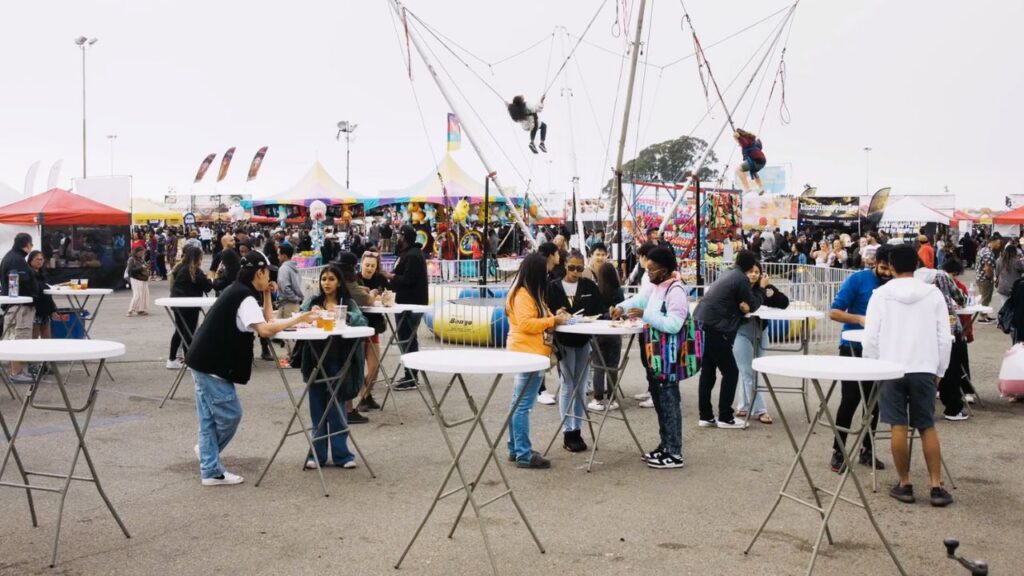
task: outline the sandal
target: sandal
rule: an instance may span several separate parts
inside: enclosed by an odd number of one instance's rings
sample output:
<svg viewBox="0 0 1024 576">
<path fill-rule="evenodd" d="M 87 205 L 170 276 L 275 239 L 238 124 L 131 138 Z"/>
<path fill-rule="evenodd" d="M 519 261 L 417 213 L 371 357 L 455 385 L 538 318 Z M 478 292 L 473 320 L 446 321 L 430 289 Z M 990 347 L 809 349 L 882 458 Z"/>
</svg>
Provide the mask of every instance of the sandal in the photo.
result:
<svg viewBox="0 0 1024 576">
<path fill-rule="evenodd" d="M 767 413 L 763 413 L 758 416 L 758 421 L 764 424 L 772 424 L 773 420 L 770 415 L 767 414 Z"/>
<path fill-rule="evenodd" d="M 735 412 L 735 416 L 743 418 L 747 417 L 748 413 L 746 410 L 738 410 L 736 411 Z"/>
</svg>

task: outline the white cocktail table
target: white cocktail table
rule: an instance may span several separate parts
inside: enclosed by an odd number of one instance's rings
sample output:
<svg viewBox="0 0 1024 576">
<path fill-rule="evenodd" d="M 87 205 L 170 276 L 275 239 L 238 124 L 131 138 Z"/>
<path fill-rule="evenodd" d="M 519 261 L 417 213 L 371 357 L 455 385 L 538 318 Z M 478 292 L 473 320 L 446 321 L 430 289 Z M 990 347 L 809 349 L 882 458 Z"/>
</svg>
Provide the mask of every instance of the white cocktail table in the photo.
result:
<svg viewBox="0 0 1024 576">
<path fill-rule="evenodd" d="M 762 352 L 769 351 L 796 353 L 804 355 L 809 355 L 810 327 L 810 321 L 824 318 L 824 313 L 811 309 L 789 308 L 784 309 L 762 306 L 747 315 L 755 325 L 755 337 L 753 341 L 754 358 L 758 358 Z M 765 322 L 774 321 L 801 322 L 800 344 L 796 349 L 783 347 L 761 347 L 761 334 L 765 327 Z M 803 403 L 806 418 L 810 423 L 810 412 L 807 400 L 807 380 L 802 378 L 799 386 L 776 386 L 776 393 L 791 393 L 800 395 Z M 758 392 L 766 391 L 758 383 L 758 374 L 755 370 L 754 376 L 755 380 L 750 402 L 750 407 L 752 410 Z M 746 420 L 745 428 L 750 428 L 749 414 Z"/>
<path fill-rule="evenodd" d="M 592 427 L 593 422 L 588 415 L 583 418 L 591 428 L 592 442 L 590 457 L 586 468 L 587 472 L 591 471 L 603 428 L 608 418 L 620 420 L 624 423 L 640 454 L 645 453 L 627 418 L 624 398 L 620 386 L 621 377 L 628 363 L 629 353 L 637 336 L 643 332 L 645 324 L 614 324 L 609 320 L 595 320 L 595 321 L 561 325 L 555 328 L 556 333 L 584 335 L 591 337 L 591 347 L 599 358 L 599 365 L 595 365 L 588 354 L 587 365 L 579 374 L 579 380 L 570 383 L 572 387 L 570 401 L 553 436 L 544 453 L 545 457 L 555 442 L 567 419 L 571 417 L 576 399 L 576 392 L 580 386 L 587 386 L 585 379 L 589 372 L 588 367 L 605 372 L 607 378 L 611 381 L 610 394 L 603 402 L 604 406 L 596 435 Z M 608 366 L 608 360 L 603 357 L 599 347 L 594 345 L 593 340 L 595 336 L 629 336 L 625 351 L 620 355 L 621 361 L 614 366 Z M 618 414 L 613 416 L 608 408 L 616 398 L 620 399 Z M 555 345 L 562 349 L 561 345 L 556 337 Z"/>
<path fill-rule="evenodd" d="M 108 288 L 68 289 L 53 288 L 44 290 L 44 294 L 55 296 L 66 296 L 69 305 L 78 315 L 83 328 L 85 339 L 91 339 L 90 333 L 104 299 L 108 295 L 112 294 L 113 290 Z M 88 307 L 90 299 L 94 296 L 98 297 L 95 307 L 90 311 Z M 67 322 L 61 321 L 65 327 L 66 331 L 70 332 L 71 322 L 70 317 Z M 114 380 L 108 369 L 103 366 L 112 382 Z M 83 368 L 89 373 L 87 367 L 83 361 Z"/>
<path fill-rule="evenodd" d="M 828 525 L 838 500 L 863 508 L 868 518 L 900 573 L 906 575 L 892 547 L 875 519 L 866 495 L 853 465 L 845 466 L 833 491 L 816 486 L 804 459 L 803 454 L 814 431 L 823 416 L 837 441 L 842 431 L 855 435 L 853 442 L 846 444 L 845 462 L 854 462 L 854 457 L 870 427 L 871 416 L 878 401 L 881 385 L 876 385 L 866 398 L 859 429 L 839 429 L 829 406 L 829 400 L 837 382 L 844 380 L 853 381 L 881 381 L 897 379 L 904 375 L 904 368 L 896 363 L 858 357 L 826 356 L 811 355 L 805 356 L 786 355 L 757 358 L 753 361 L 753 369 L 762 375 L 795 454 L 794 459 L 770 510 L 744 552 L 748 554 L 783 499 L 794 501 L 818 512 L 821 520 L 806 574 L 812 573 L 820 548 L 823 536 L 827 536 L 829 544 L 834 544 Z M 811 381 L 819 402 L 819 408 L 799 445 L 783 411 L 770 377 L 800 378 Z M 814 499 L 809 501 L 787 491 L 798 466 L 801 467 Z M 842 496 L 842 490 L 848 478 L 852 478 L 858 494 L 857 501 Z M 830 381 L 827 394 L 823 390 L 821 380 Z M 822 503 L 821 493 L 830 497 L 827 504 Z"/>
<path fill-rule="evenodd" d="M 323 349 L 319 354 L 314 354 L 318 361 L 307 380 L 300 396 L 296 398 L 288 381 L 286 369 L 281 366 L 275 347 L 270 346 L 274 359 L 274 366 L 278 371 L 292 406 L 292 414 L 277 446 L 256 482 L 255 487 L 259 486 L 289 436 L 301 433 L 308 442 L 308 455 L 312 455 L 325 497 L 329 495 L 321 467 L 313 443 L 318 440 L 341 434 L 347 434 L 369 474 L 375 479 L 374 473 L 352 434 L 347 421 L 347 411 L 337 398 L 341 382 L 348 374 L 360 342 L 352 346 L 338 374 L 333 376 L 326 374 L 323 367 L 324 362 L 331 347 L 327 341 L 332 337 L 338 337 L 346 340 L 370 338 L 374 333 L 374 329 L 364 326 L 348 326 L 329 332 L 316 328 L 310 328 L 281 331 L 275 336 L 283 340 L 314 342 L 324 342 Z M 325 383 L 329 392 L 327 407 L 320 422 L 311 427 L 306 425 L 301 410 L 302 403 L 314 383 Z M 338 410 L 342 421 L 343 429 L 319 435 L 319 431 L 324 427 L 329 412 L 332 408 Z M 293 431 L 292 428 L 297 419 L 299 424 L 298 429 Z M 304 466 L 309 456 L 302 459 Z"/>
<path fill-rule="evenodd" d="M 405 368 L 400 357 L 408 352 L 408 347 L 417 337 L 418 328 L 423 315 L 432 309 L 430 305 L 407 304 L 396 304 L 389 306 L 378 305 L 359 307 L 364 314 L 381 314 L 384 318 L 390 335 L 384 348 L 375 347 L 379 370 L 382 377 L 373 383 L 382 381 L 386 384 L 386 392 L 380 404 L 382 411 L 392 394 L 398 376 Z M 389 374 L 383 363 L 392 347 L 397 348 L 399 357 L 394 370 Z M 399 338 L 398 327 L 409 326 L 409 336 L 405 339 Z M 425 405 L 429 408 L 429 402 L 422 391 L 418 391 Z M 401 424 L 402 419 L 395 396 L 395 409 Z"/>
<path fill-rule="evenodd" d="M 9 313 L 12 317 L 21 305 L 29 304 L 33 303 L 33 298 L 26 296 L 0 296 L 0 306 L 9 306 L 2 314 L 5 318 Z M 2 378 L 12 399 L 20 400 L 21 399 L 15 387 L 10 382 L 8 372 L 0 367 L 0 378 Z M 4 327 L 3 339 L 7 339 L 10 330 L 13 325 L 9 322 L 5 322 Z"/>
<path fill-rule="evenodd" d="M 195 329 L 189 327 L 178 311 L 184 309 L 197 310 L 197 314 L 205 315 L 206 311 L 216 302 L 217 297 L 167 297 L 155 299 L 154 304 L 163 307 L 166 311 L 176 332 L 181 340 L 181 345 L 186 354 L 193 339 Z M 187 366 L 183 363 L 166 395 L 160 403 L 159 408 L 163 407 L 167 400 L 173 398 L 187 370 Z"/>
<path fill-rule="evenodd" d="M 130 534 L 103 490 L 85 439 L 98 393 L 96 389 L 101 370 L 97 370 L 91 381 L 84 403 L 75 407 L 70 400 L 67 388 L 68 374 L 62 374 L 58 365 L 64 362 L 99 361 L 99 368 L 103 368 L 107 359 L 124 355 L 125 347 L 122 343 L 100 340 L 70 340 L 38 339 L 0 341 L 0 361 L 37 362 L 44 363 L 55 378 L 62 402 L 50 405 L 38 403 L 36 396 L 41 386 L 49 385 L 42 377 L 45 371 L 41 370 L 23 400 L 13 430 L 9 429 L 0 412 L 0 423 L 7 445 L 0 468 L 0 486 L 24 489 L 27 496 L 32 525 L 38 526 L 32 495 L 33 489 L 61 494 L 50 566 L 56 565 L 64 505 L 72 480 L 94 484 L 98 493 L 125 536 L 130 538 Z M 77 438 L 76 447 L 66 473 L 41 472 L 25 469 L 16 445 L 28 408 L 42 411 L 66 413 Z M 21 482 L 3 481 L 4 472 L 12 456 L 21 478 Z M 61 480 L 60 487 L 53 487 L 29 483 L 29 475 Z M 91 476 L 75 476 L 79 455 L 84 457 Z M 85 413 L 81 423 L 76 415 Z"/>
<path fill-rule="evenodd" d="M 545 551 L 526 516 L 509 483 L 508 478 L 495 451 L 503 437 L 515 408 L 522 399 L 522 393 L 516 398 L 496 436 L 491 436 L 481 420 L 501 380 L 504 375 L 534 372 L 549 369 L 550 361 L 547 356 L 500 350 L 472 350 L 471 354 L 458 355 L 458 361 L 453 361 L 453 349 L 414 352 L 403 355 L 402 362 L 411 370 L 418 370 L 417 378 L 421 379 L 432 406 L 432 410 L 452 460 L 441 484 L 437 490 L 425 515 L 395 565 L 396 569 L 400 567 L 440 500 L 465 491 L 465 497 L 457 517 L 448 535 L 452 538 L 468 503 L 473 509 L 494 574 L 498 575 L 498 568 L 482 514 L 482 508 L 506 496 L 510 498 L 517 512 L 541 553 Z M 488 445 L 488 452 L 477 474 L 471 480 L 461 462 L 470 441 L 478 428 Z M 444 418 L 443 405 L 457 381 L 473 415 L 450 423 Z M 475 494 L 483 475 L 492 461 L 503 483 L 502 493 L 481 503 Z M 463 375 L 494 375 L 493 380 L 482 403 L 477 404 L 464 381 Z M 428 372 L 450 375 L 448 383 L 439 401 L 429 382 Z M 469 430 L 457 448 L 447 430 L 470 423 Z M 458 474 L 462 486 L 444 492 L 454 472 Z"/>
</svg>

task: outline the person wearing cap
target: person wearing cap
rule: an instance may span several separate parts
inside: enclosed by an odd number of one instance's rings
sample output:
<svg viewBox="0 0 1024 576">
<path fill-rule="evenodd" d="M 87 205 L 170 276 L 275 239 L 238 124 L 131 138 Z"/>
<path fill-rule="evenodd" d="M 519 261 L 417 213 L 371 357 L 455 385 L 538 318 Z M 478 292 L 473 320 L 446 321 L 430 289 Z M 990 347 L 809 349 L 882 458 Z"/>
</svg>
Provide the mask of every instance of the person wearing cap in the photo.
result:
<svg viewBox="0 0 1024 576">
<path fill-rule="evenodd" d="M 396 303 L 424 305 L 428 304 L 428 281 L 426 261 L 420 246 L 416 241 L 416 229 L 407 223 L 400 228 L 397 243 L 399 258 L 395 265 L 391 274 L 385 273 L 391 288 L 396 294 Z M 397 315 L 396 336 L 401 341 L 408 341 L 402 353 L 418 352 L 418 340 L 416 333 L 423 314 L 417 313 L 403 312 Z M 410 390 L 416 388 L 415 372 L 406 369 L 404 379 L 393 386 L 397 390 Z"/>
<path fill-rule="evenodd" d="M 196 332 L 184 362 L 189 367 L 196 385 L 195 397 L 198 423 L 198 444 L 194 447 L 200 463 L 202 486 L 232 485 L 243 482 L 243 478 L 224 469 L 220 455 L 231 441 L 240 423 L 242 411 L 234 385 L 248 383 L 253 365 L 253 341 L 256 334 L 267 339 L 301 322 L 310 322 L 319 315 L 319 308 L 290 319 L 273 320 L 272 292 L 276 289 L 270 275 L 273 268 L 262 253 L 252 250 L 242 261 L 236 280 L 221 293 Z"/>
<path fill-rule="evenodd" d="M 917 252 L 919 258 L 924 267 L 931 269 L 935 269 L 935 250 L 930 244 L 929 239 L 926 235 L 922 234 L 917 237 L 920 246 Z"/>
</svg>

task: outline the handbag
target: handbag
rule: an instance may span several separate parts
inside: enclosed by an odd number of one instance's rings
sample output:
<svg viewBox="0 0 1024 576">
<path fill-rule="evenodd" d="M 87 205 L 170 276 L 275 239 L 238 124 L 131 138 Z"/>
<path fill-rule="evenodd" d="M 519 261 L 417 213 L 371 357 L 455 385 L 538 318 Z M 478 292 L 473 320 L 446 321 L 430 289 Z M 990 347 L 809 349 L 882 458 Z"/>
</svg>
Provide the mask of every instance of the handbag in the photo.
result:
<svg viewBox="0 0 1024 576">
<path fill-rule="evenodd" d="M 1007 298 L 1004 302 L 998 313 L 997 323 L 999 328 L 1006 334 L 1013 334 L 1014 330 L 1014 307 L 1012 298 Z"/>
<path fill-rule="evenodd" d="M 662 385 L 678 383 L 697 374 L 700 370 L 703 350 L 703 332 L 689 313 L 680 331 L 674 334 L 660 331 L 648 324 L 641 334 L 641 361 L 646 370 L 648 380 Z M 662 301 L 661 312 L 664 316 L 667 312 L 667 303 Z M 677 283 L 670 287 L 669 291 L 677 287 L 682 289 L 682 285 Z"/>
</svg>

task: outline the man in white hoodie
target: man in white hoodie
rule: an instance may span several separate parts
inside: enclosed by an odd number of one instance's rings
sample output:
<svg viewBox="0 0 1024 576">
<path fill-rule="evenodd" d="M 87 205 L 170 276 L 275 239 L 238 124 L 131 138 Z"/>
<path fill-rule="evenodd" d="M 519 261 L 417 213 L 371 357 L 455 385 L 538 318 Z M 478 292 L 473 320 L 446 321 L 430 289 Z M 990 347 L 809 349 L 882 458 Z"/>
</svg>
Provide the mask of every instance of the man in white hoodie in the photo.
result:
<svg viewBox="0 0 1024 576">
<path fill-rule="evenodd" d="M 900 481 L 890 491 L 890 496 L 902 502 L 911 503 L 915 501 L 909 475 L 909 451 L 908 432 L 911 425 L 919 431 L 931 486 L 930 501 L 933 506 L 945 506 L 952 502 L 952 497 L 941 484 L 941 454 L 938 434 L 934 426 L 934 407 L 937 382 L 948 366 L 952 344 L 952 337 L 945 299 L 937 288 L 913 277 L 919 258 L 910 245 L 900 245 L 893 248 L 888 256 L 896 278 L 874 291 L 866 312 L 863 356 L 904 364 L 906 371 L 905 377 L 883 383 L 879 402 L 882 421 L 892 426 L 891 450 Z"/>
</svg>

